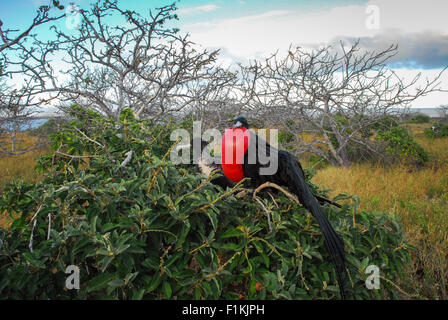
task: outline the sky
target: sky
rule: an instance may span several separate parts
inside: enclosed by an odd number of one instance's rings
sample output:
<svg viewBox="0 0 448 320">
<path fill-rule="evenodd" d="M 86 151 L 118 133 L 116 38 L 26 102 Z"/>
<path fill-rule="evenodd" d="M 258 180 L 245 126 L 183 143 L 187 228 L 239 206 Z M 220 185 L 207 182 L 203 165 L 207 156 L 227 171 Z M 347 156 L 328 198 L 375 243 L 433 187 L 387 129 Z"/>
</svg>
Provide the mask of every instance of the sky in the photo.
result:
<svg viewBox="0 0 448 320">
<path fill-rule="evenodd" d="M 390 67 L 402 78 L 410 80 L 418 73 L 422 73 L 422 79 L 435 77 L 448 63 L 448 0 L 320 0 L 278 0 L 274 1 L 246 0 L 181 0 L 177 2 L 179 20 L 176 25 L 184 33 L 188 33 L 193 41 L 208 49 L 220 49 L 220 63 L 226 65 L 237 62 L 246 62 L 250 59 L 261 59 L 276 51 L 285 52 L 290 45 L 308 48 L 317 48 L 323 45 L 339 45 L 340 41 L 347 43 L 360 39 L 360 47 L 371 50 L 382 50 L 393 44 L 398 44 L 398 53 L 391 61 Z M 0 0 L 0 18 L 3 22 L 3 28 L 23 28 L 28 25 L 40 5 L 47 4 L 49 0 Z M 135 10 L 143 15 L 147 15 L 149 10 L 172 3 L 175 1 L 151 0 L 119 0 L 119 5 L 125 8 Z M 448 92 L 431 94 L 415 101 L 413 107 L 436 107 L 442 104 L 448 104 Z M 88 0 L 61 0 L 61 4 L 67 5 L 72 2 L 82 8 L 87 8 L 92 1 Z M 448 69 L 442 77 L 442 87 L 448 91 Z M 66 21 L 59 21 L 60 26 L 64 27 Z M 45 29 L 38 31 L 45 34 Z"/>
</svg>

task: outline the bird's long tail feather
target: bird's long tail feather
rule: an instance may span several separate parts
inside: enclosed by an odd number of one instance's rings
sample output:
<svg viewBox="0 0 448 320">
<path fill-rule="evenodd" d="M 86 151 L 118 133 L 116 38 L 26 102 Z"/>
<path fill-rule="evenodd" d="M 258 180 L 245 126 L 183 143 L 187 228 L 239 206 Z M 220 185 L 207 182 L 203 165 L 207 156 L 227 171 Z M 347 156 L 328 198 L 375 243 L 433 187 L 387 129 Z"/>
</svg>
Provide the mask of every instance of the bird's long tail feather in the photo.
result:
<svg viewBox="0 0 448 320">
<path fill-rule="evenodd" d="M 305 178 L 301 169 L 296 163 L 292 162 L 291 164 L 292 168 L 291 173 L 292 173 L 291 180 L 292 186 L 301 203 L 309 210 L 316 219 L 323 234 L 326 246 L 336 270 L 338 285 L 339 283 L 340 292 L 342 299 L 346 299 L 346 294 L 345 285 L 347 277 L 346 276 L 345 260 L 344 243 L 341 237 L 336 232 L 314 196 L 306 183 Z"/>
</svg>

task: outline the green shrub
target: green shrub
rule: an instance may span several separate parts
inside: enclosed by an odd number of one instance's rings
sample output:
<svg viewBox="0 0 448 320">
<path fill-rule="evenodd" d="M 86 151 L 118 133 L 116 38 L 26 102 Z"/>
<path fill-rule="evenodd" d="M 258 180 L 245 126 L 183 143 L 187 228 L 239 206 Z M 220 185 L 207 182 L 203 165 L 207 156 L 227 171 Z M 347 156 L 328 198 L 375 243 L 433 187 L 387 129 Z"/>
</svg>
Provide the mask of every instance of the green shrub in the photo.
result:
<svg viewBox="0 0 448 320">
<path fill-rule="evenodd" d="M 46 137 L 55 132 L 65 123 L 67 123 L 67 120 L 60 118 L 54 118 L 54 117 L 49 119 L 44 123 L 38 127 L 29 131 L 30 134 L 34 136 L 39 136 Z"/>
<path fill-rule="evenodd" d="M 387 117 L 379 119 L 370 119 L 371 124 L 357 129 L 358 133 L 354 136 L 364 143 L 362 143 L 349 139 L 345 146 L 345 155 L 350 163 L 375 162 L 382 161 L 386 158 L 390 158 L 391 154 L 389 152 L 385 158 L 386 151 L 384 146 L 371 138 L 376 134 L 388 132 L 398 126 L 399 120 L 396 116 L 388 115 Z M 364 115 L 356 115 L 349 119 L 342 114 L 338 114 L 334 117 L 338 126 L 342 125 L 347 126 L 344 130 L 345 135 L 350 135 L 354 130 L 346 125 L 351 122 L 355 129 L 357 122 L 366 122 L 369 118 Z M 339 149 L 340 145 L 334 133 L 327 134 L 328 135 L 332 144 L 335 149 Z M 334 158 L 330 151 L 329 154 L 330 158 Z M 327 127 L 328 132 L 332 130 L 330 127 Z M 394 155 L 400 157 L 398 153 Z M 343 130 L 341 126 L 339 130 Z"/>
<path fill-rule="evenodd" d="M 294 141 L 294 135 L 292 132 L 288 131 L 279 131 L 278 136 L 278 141 L 280 145 L 285 145 L 290 143 Z"/>
<path fill-rule="evenodd" d="M 412 118 L 411 118 L 410 122 L 413 123 L 421 124 L 424 123 L 429 123 L 430 121 L 430 116 L 423 114 L 417 114 L 417 115 Z"/>
<path fill-rule="evenodd" d="M 79 119 L 71 123 L 79 132 L 68 127 L 52 136 L 54 147 L 60 150 L 40 159 L 38 169 L 45 172 L 45 180 L 35 184 L 16 182 L 8 186 L 0 200 L 0 212 L 7 211 L 14 219 L 9 229 L 0 229 L 0 297 L 4 299 L 295 299 L 339 299 L 336 276 L 316 221 L 303 207 L 292 203 L 283 195 L 259 196 L 271 213 L 269 223 L 263 209 L 250 196 L 242 199 L 234 197 L 243 185 L 226 190 L 212 184 L 203 176 L 196 174 L 191 166 L 175 165 L 169 161 L 170 133 L 177 126 L 172 123 L 154 124 L 147 120 L 136 121 L 130 113 L 124 113 L 120 120 L 104 119 L 92 112 L 73 106 L 73 111 Z M 396 286 L 409 260 L 409 247 L 397 220 L 384 213 L 355 212 L 360 200 L 355 196 L 340 195 L 335 200 L 352 200 L 339 209 L 326 205 L 324 209 L 335 228 L 345 240 L 352 297 L 357 299 L 400 298 Z M 379 265 L 381 272 L 381 290 L 368 290 L 365 285 L 367 265 Z M 80 290 L 67 290 L 65 270 L 70 264 L 80 267 Z M 121 165 L 131 149 L 135 154 L 126 166 Z M 310 184 L 316 193 L 324 194 L 317 186 Z M 188 122 L 180 125 L 189 128 Z"/>
<path fill-rule="evenodd" d="M 378 132 L 377 140 L 381 141 L 386 142 L 387 146 L 386 148 L 386 152 L 394 156 L 398 156 L 408 162 L 419 164 L 423 164 L 429 160 L 429 156 L 422 146 L 416 142 L 406 129 L 398 126 L 396 126 L 387 131 L 382 131 Z"/>
<path fill-rule="evenodd" d="M 425 135 L 431 138 L 435 138 L 448 137 L 448 124 L 447 124 L 440 122 L 435 122 L 432 126 L 431 128 L 425 130 Z"/>
</svg>

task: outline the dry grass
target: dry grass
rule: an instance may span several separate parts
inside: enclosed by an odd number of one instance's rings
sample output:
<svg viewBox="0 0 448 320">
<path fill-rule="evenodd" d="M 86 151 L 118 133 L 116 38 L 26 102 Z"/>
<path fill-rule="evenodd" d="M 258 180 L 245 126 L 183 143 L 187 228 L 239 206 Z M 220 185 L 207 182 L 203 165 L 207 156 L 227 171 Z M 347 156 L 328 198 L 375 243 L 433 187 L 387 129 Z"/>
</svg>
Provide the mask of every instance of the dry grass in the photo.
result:
<svg viewBox="0 0 448 320">
<path fill-rule="evenodd" d="M 432 125 L 432 123 L 406 123 L 402 125 L 402 126 L 409 130 L 414 134 L 416 135 L 420 135 L 424 133 L 424 130 L 431 127 Z"/>
<path fill-rule="evenodd" d="M 20 178 L 28 182 L 34 182 L 41 178 L 34 169 L 37 162 L 36 160 L 38 156 L 48 153 L 48 149 L 41 149 L 33 151 L 17 156 L 0 156 L 0 166 L 1 170 L 0 179 L 0 186 L 4 185 L 8 182 L 16 178 Z M 20 133 L 18 137 L 19 145 L 18 143 L 18 148 L 26 148 L 36 145 L 37 140 L 36 138 L 25 133 Z"/>
<path fill-rule="evenodd" d="M 342 193 L 354 194 L 358 195 L 361 201 L 361 210 L 372 211 L 384 211 L 401 218 L 409 242 L 417 248 L 416 254 L 413 258 L 409 280 L 413 282 L 412 289 L 429 298 L 440 298 L 447 299 L 448 269 L 448 139 L 438 139 L 432 140 L 421 135 L 424 129 L 420 124 L 411 129 L 416 134 L 416 139 L 425 149 L 431 153 L 431 162 L 423 168 L 418 169 L 402 165 L 391 167 L 383 167 L 379 165 L 363 164 L 354 165 L 349 168 L 345 168 L 330 166 L 319 171 L 313 179 L 313 182 L 323 187 L 331 189 L 332 196 Z"/>
<path fill-rule="evenodd" d="M 0 156 L 0 197 L 1 195 L 1 190 L 7 183 L 19 178 L 25 181 L 32 183 L 41 179 L 41 175 L 36 172 L 34 168 L 37 163 L 37 158 L 41 155 L 48 154 L 48 148 L 36 150 L 17 156 Z M 21 148 L 31 147 L 36 145 L 36 138 L 28 135 L 25 133 L 21 133 L 18 137 L 18 147 Z M 10 221 L 9 215 L 5 213 L 0 213 L 0 226 L 7 226 Z"/>
</svg>

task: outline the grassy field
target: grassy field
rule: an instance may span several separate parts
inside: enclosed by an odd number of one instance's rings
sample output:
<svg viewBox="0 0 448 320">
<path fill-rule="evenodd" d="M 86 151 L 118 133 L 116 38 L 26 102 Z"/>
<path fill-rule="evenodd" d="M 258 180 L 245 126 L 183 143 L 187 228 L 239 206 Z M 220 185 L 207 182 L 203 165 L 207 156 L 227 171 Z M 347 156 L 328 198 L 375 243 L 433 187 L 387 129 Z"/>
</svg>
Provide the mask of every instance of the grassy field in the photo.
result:
<svg viewBox="0 0 448 320">
<path fill-rule="evenodd" d="M 387 212 L 400 218 L 410 243 L 418 249 L 413 258 L 413 263 L 409 269 L 409 277 L 403 285 L 415 294 L 432 299 L 447 299 L 448 277 L 448 138 L 438 139 L 426 138 L 423 134 L 424 129 L 430 124 L 408 125 L 415 138 L 431 155 L 431 161 L 422 168 L 411 167 L 404 165 L 389 167 L 383 167 L 379 165 L 363 164 L 354 165 L 349 168 L 329 166 L 318 171 L 312 182 L 332 190 L 330 194 L 334 196 L 340 193 L 357 194 L 361 201 L 360 210 Z"/>
<path fill-rule="evenodd" d="M 409 241 L 417 250 L 413 255 L 413 260 L 408 271 L 409 276 L 399 284 L 404 291 L 403 298 L 416 296 L 432 299 L 448 299 L 448 220 L 447 216 L 448 212 L 448 138 L 440 139 L 430 139 L 424 136 L 423 132 L 430 124 L 407 125 L 417 141 L 431 154 L 431 161 L 422 168 L 400 165 L 387 167 L 371 164 L 359 164 L 346 168 L 330 166 L 318 170 L 313 182 L 325 188 L 331 189 L 330 195 L 334 196 L 340 193 L 357 194 L 361 200 L 361 210 L 374 211 L 384 211 L 400 218 Z M 5 183 L 15 178 L 21 178 L 29 182 L 35 182 L 41 178 L 34 170 L 37 155 L 46 154 L 49 150 L 40 150 L 20 156 L 0 158 L 1 173 L 0 178 L 0 192 Z M 25 135 L 21 137 L 25 145 L 30 145 L 34 142 L 34 138 Z M 0 218 L 0 225 L 6 226 L 8 220 L 3 214 Z"/>
<path fill-rule="evenodd" d="M 48 149 L 44 148 L 26 153 L 18 156 L 0 156 L 0 197 L 1 195 L 1 191 L 5 184 L 15 179 L 19 178 L 31 183 L 37 181 L 42 177 L 33 169 L 37 163 L 37 158 L 41 155 L 48 154 Z M 36 138 L 23 133 L 18 135 L 18 148 L 33 147 L 36 143 Z M 9 221 L 8 217 L 1 213 L 0 218 L 0 226 L 5 226 Z"/>
<path fill-rule="evenodd" d="M 48 153 L 48 149 L 40 149 L 35 151 L 30 152 L 17 156 L 0 156 L 0 166 L 1 170 L 0 179 L 0 189 L 6 183 L 15 178 L 20 178 L 29 182 L 35 182 L 40 176 L 34 171 L 34 167 L 37 163 L 36 158 L 44 154 Z M 18 135 L 18 148 L 25 148 L 35 146 L 37 138 L 22 133 Z"/>
</svg>

